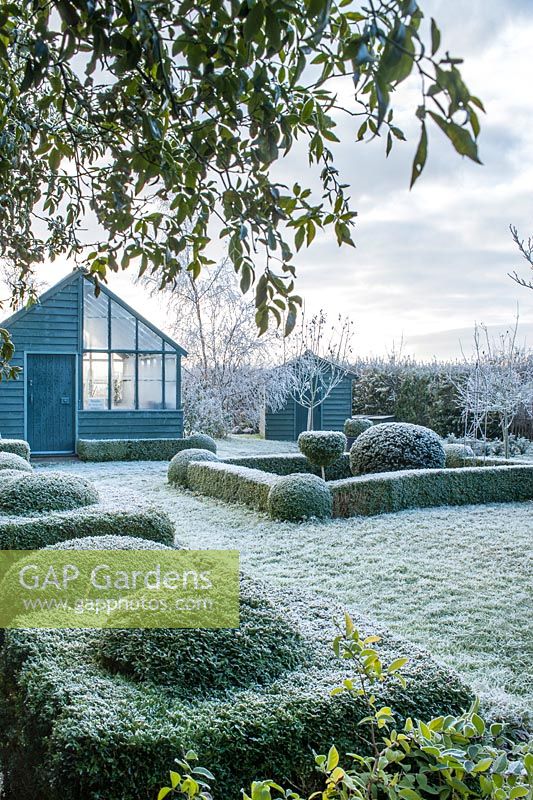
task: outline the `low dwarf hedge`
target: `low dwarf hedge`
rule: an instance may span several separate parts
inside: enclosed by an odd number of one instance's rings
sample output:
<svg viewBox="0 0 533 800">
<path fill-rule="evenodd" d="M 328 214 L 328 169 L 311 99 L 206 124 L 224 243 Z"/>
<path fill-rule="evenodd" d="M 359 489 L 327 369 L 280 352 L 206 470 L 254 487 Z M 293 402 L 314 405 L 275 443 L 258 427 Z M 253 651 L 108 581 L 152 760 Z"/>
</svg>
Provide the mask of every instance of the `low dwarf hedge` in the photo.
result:
<svg viewBox="0 0 533 800">
<path fill-rule="evenodd" d="M 305 659 L 262 686 L 255 683 L 243 689 L 228 682 L 225 690 L 160 683 L 157 668 L 143 678 L 111 673 L 100 657 L 103 630 L 8 630 L 0 658 L 1 730 L 0 746 L 5 788 L 16 797 L 37 797 L 41 800 L 56 800 L 57 796 L 88 800 L 144 800 L 155 795 L 168 768 L 177 756 L 192 748 L 215 775 L 214 795 L 225 800 L 239 800 L 241 787 L 267 775 L 295 784 L 304 792 L 317 788 L 320 781 L 311 752 L 327 752 L 333 742 L 340 752 L 368 752 L 368 732 L 357 724 L 365 712 L 360 699 L 331 696 L 331 690 L 349 674 L 347 666 L 331 659 L 331 642 L 336 632 L 332 619 L 343 619 L 344 608 L 301 591 L 263 589 L 256 600 L 260 608 L 263 595 L 302 639 L 306 649 Z M 398 684 L 376 691 L 379 703 L 393 707 L 400 723 L 407 716 L 424 719 L 443 714 L 459 712 L 470 704 L 472 694 L 452 671 L 435 663 L 428 654 L 384 632 L 381 652 L 387 663 L 408 653 L 410 660 L 404 671 L 407 682 L 405 689 Z M 381 632 L 375 626 L 353 614 L 355 625 L 364 635 Z"/>
<path fill-rule="evenodd" d="M 467 460 L 475 458 L 475 454 L 471 447 L 458 443 L 444 443 L 443 446 L 445 453 L 445 466 L 448 468 L 453 468 L 467 466 Z"/>
<path fill-rule="evenodd" d="M 372 515 L 395 512 L 406 509 L 440 506 L 497 503 L 533 500 L 533 464 L 520 466 L 472 467 L 430 470 L 416 470 L 368 475 L 332 482 L 328 485 L 333 498 L 333 516 L 338 517 L 348 517 L 358 515 Z"/>
<path fill-rule="evenodd" d="M 313 517 L 322 519 L 332 517 L 332 496 L 327 484 L 323 479 L 313 474 L 304 473 L 278 477 L 270 490 L 268 500 L 268 510 L 271 517 L 275 519 L 298 522 Z"/>
<path fill-rule="evenodd" d="M 240 583 L 240 623 L 237 635 L 235 630 L 230 628 L 216 629 L 107 629 L 100 638 L 97 652 L 100 660 L 110 671 L 142 681 L 152 682 L 156 674 L 159 684 L 197 691 L 201 689 L 226 689 L 230 687 L 249 687 L 256 684 L 268 684 L 288 669 L 293 669 L 304 661 L 309 653 L 302 635 L 290 625 L 283 610 L 262 593 L 257 583 L 243 576 Z"/>
<path fill-rule="evenodd" d="M 97 503 L 99 499 L 98 492 L 92 483 L 84 478 L 61 472 L 39 473 L 32 472 L 31 474 L 23 473 L 15 480 L 10 479 L 7 483 L 0 483 L 0 513 L 18 515 L 36 512 L 61 511 L 86 506 Z"/>
<path fill-rule="evenodd" d="M 32 472 L 32 468 L 28 461 L 21 456 L 14 453 L 0 451 L 0 471 L 13 470 L 24 472 Z"/>
<path fill-rule="evenodd" d="M 187 475 L 187 470 L 190 463 L 194 461 L 207 462 L 218 462 L 217 456 L 210 450 L 192 448 L 183 450 L 175 455 L 170 461 L 167 472 L 168 482 L 174 485 L 188 486 Z"/>
<path fill-rule="evenodd" d="M 271 488 L 277 477 L 271 473 L 234 465 L 227 462 L 211 463 L 192 461 L 187 468 L 187 484 L 190 489 L 211 497 L 233 503 L 242 503 L 258 511 L 267 511 L 268 497 Z"/>
<path fill-rule="evenodd" d="M 160 509 L 150 508 L 133 511 L 117 511 L 98 506 L 35 517 L 21 517 L 17 519 L 4 520 L 0 519 L 0 549 L 9 550 L 37 549 L 74 538 L 116 535 L 145 539 L 171 546 L 174 541 L 174 526 L 168 515 Z"/>
<path fill-rule="evenodd" d="M 30 460 L 30 447 L 27 441 L 21 440 L 0 439 L 0 452 L 11 453 L 18 455 L 28 461 Z"/>
<path fill-rule="evenodd" d="M 216 452 L 216 444 L 212 438 L 203 434 L 194 434 L 190 437 L 175 439 L 108 439 L 96 440 L 80 439 L 77 443 L 77 455 L 83 461 L 101 462 L 106 461 L 168 461 L 179 452 L 185 449 L 200 448 Z"/>
<path fill-rule="evenodd" d="M 261 456 L 237 457 L 228 458 L 223 461 L 228 464 L 245 467 L 279 475 L 287 475 L 295 473 L 309 472 L 321 476 L 320 467 L 314 467 L 304 455 L 295 453 L 293 454 L 285 454 Z M 344 453 L 332 464 L 325 468 L 326 480 L 337 480 L 351 476 L 349 453 Z"/>
</svg>

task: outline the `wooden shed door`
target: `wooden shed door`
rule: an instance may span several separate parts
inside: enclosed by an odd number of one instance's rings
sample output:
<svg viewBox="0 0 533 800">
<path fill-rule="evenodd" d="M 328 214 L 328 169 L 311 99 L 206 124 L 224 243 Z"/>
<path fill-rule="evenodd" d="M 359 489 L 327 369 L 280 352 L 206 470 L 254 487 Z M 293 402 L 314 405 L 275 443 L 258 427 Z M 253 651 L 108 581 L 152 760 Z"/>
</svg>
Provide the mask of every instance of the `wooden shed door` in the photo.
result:
<svg viewBox="0 0 533 800">
<path fill-rule="evenodd" d="M 27 406 L 27 437 L 33 453 L 73 453 L 75 449 L 75 355 L 59 354 L 27 354 L 26 390 Z"/>
</svg>

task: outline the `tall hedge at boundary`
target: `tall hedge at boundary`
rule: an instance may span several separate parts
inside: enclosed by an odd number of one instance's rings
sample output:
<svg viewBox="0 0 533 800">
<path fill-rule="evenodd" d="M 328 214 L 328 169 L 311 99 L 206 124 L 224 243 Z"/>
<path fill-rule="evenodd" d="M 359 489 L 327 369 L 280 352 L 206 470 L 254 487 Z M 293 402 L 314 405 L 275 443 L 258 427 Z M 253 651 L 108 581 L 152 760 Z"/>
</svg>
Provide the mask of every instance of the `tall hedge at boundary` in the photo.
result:
<svg viewBox="0 0 533 800">
<path fill-rule="evenodd" d="M 0 663 L 0 692 L 5 700 L 0 710 L 1 748 L 5 785 L 15 796 L 54 800 L 59 796 L 87 800 L 143 800 L 154 795 L 178 754 L 192 748 L 215 775 L 214 795 L 225 800 L 239 800 L 241 788 L 262 775 L 294 782 L 305 793 L 317 788 L 319 781 L 311 751 L 326 752 L 333 741 L 341 752 L 366 750 L 367 731 L 356 724 L 365 715 L 360 699 L 331 696 L 331 689 L 349 675 L 349 665 L 332 661 L 331 641 L 336 632 L 332 619 L 343 618 L 344 608 L 300 590 L 279 592 L 264 588 L 289 625 L 302 633 L 308 653 L 304 662 L 267 685 L 242 689 L 229 686 L 226 691 L 192 691 L 158 684 L 157 671 L 147 682 L 114 675 L 98 664 L 97 655 L 101 631 L 35 630 L 7 631 Z M 406 689 L 394 685 L 377 691 L 379 704 L 393 707 L 400 723 L 406 716 L 425 719 L 443 713 L 458 713 L 470 704 L 472 694 L 452 671 L 437 664 L 427 653 L 381 630 L 355 614 L 353 620 L 363 635 L 382 634 L 380 647 L 385 662 L 409 654 Z"/>
<path fill-rule="evenodd" d="M 356 477 L 328 483 L 333 499 L 333 517 L 367 516 L 395 512 L 407 509 L 440 506 L 515 502 L 533 500 L 533 465 L 491 467 L 469 467 L 450 469 L 404 471 L 395 473 L 383 473 Z"/>
<path fill-rule="evenodd" d="M 175 455 L 182 450 L 201 446 L 216 453 L 216 445 L 211 438 L 200 434 L 194 434 L 189 437 L 177 439 L 103 439 L 99 440 L 79 439 L 77 443 L 77 453 L 80 460 L 88 462 L 123 461 L 168 461 Z"/>
<path fill-rule="evenodd" d="M 109 535 L 125 535 L 149 540 L 171 546 L 174 542 L 174 526 L 169 516 L 161 509 L 151 508 L 134 511 L 117 511 L 97 506 L 50 514 L 44 517 L 20 517 L 15 520 L 0 520 L 0 549 L 9 550 L 39 549 L 43 547 L 75 538 Z"/>
</svg>

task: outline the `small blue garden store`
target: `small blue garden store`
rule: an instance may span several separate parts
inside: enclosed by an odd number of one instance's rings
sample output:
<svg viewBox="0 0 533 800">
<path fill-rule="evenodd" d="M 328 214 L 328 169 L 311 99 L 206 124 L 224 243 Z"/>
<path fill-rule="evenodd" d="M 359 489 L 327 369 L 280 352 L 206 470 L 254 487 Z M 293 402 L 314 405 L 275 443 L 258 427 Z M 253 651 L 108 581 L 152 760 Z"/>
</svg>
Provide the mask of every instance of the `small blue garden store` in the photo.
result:
<svg viewBox="0 0 533 800">
<path fill-rule="evenodd" d="M 181 359 L 187 352 L 103 285 L 97 297 L 94 284 L 81 270 L 75 270 L 41 296 L 37 303 L 16 313 L 0 324 L 10 332 L 16 349 L 13 364 L 23 367 L 19 380 L 0 382 L 0 433 L 5 438 L 21 438 L 28 440 L 33 454 L 71 454 L 75 452 L 77 439 L 126 438 L 177 438 L 183 436 L 183 413 L 181 403 Z"/>
</svg>

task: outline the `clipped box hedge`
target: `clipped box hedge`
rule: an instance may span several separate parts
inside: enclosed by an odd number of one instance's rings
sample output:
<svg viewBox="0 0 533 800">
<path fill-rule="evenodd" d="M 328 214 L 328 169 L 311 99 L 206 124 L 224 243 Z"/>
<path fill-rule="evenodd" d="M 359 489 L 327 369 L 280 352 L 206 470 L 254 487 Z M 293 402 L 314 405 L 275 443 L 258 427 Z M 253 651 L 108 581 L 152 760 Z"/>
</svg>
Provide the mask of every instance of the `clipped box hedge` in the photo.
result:
<svg viewBox="0 0 533 800">
<path fill-rule="evenodd" d="M 279 592 L 263 587 L 252 601 L 256 614 L 276 615 L 275 636 L 265 644 L 265 658 L 274 659 L 298 637 L 292 664 L 284 655 L 274 676 L 263 676 L 263 686 L 247 679 L 231 660 L 224 691 L 218 687 L 225 667 L 223 653 L 233 653 L 240 631 L 200 631 L 213 645 L 205 648 L 206 659 L 212 658 L 218 680 L 214 686 L 201 675 L 200 686 L 181 685 L 155 668 L 139 675 L 123 674 L 124 664 L 114 661 L 113 645 L 105 631 L 33 630 L 7 631 L 0 662 L 0 690 L 4 700 L 0 712 L 1 739 L 0 744 L 5 788 L 15 796 L 54 800 L 60 796 L 80 800 L 145 800 L 155 796 L 175 758 L 192 748 L 215 776 L 214 797 L 239 800 L 241 787 L 266 776 L 294 782 L 306 795 L 320 783 L 312 752 L 326 752 L 334 741 L 340 752 L 367 751 L 368 732 L 357 724 L 366 713 L 359 698 L 331 697 L 331 689 L 349 675 L 349 665 L 333 660 L 330 643 L 336 632 L 331 617 L 342 619 L 344 608 L 299 590 Z M 381 650 L 385 662 L 406 654 L 411 658 L 405 670 L 407 685 L 377 689 L 379 704 L 393 707 L 400 723 L 407 716 L 426 719 L 441 713 L 458 713 L 469 705 L 472 694 L 452 671 L 439 665 L 425 652 L 385 633 Z M 175 638 L 149 632 L 140 652 L 160 659 L 168 647 L 170 664 Z M 381 632 L 354 614 L 355 623 L 363 634 Z M 133 630 L 130 652 L 138 660 L 135 642 L 143 634 Z"/>
<path fill-rule="evenodd" d="M 242 503 L 258 511 L 267 511 L 268 497 L 271 488 L 277 479 L 277 475 L 264 471 L 239 466 L 225 462 L 217 462 L 191 462 L 187 469 L 187 484 L 190 489 L 205 495 L 232 503 Z"/>
<path fill-rule="evenodd" d="M 20 456 L 29 462 L 30 459 L 30 447 L 28 442 L 24 440 L 6 439 L 0 438 L 0 452 L 13 453 Z"/>
<path fill-rule="evenodd" d="M 159 509 L 151 508 L 133 511 L 116 511 L 98 505 L 91 508 L 84 508 L 41 516 L 0 519 L 0 549 L 37 549 L 74 538 L 110 535 L 119 535 L 145 539 L 171 546 L 174 542 L 174 526 L 168 515 Z"/>
<path fill-rule="evenodd" d="M 491 466 L 428 470 L 417 470 L 369 475 L 331 482 L 329 486 L 333 499 L 333 513 L 334 517 L 367 516 L 400 511 L 405 509 L 452 505 L 480 504 L 525 501 L 533 499 L 533 465 Z"/>
<path fill-rule="evenodd" d="M 191 442 L 191 438 L 182 438 L 178 439 L 107 439 L 99 440 L 79 439 L 77 443 L 77 453 L 80 460 L 93 462 L 116 461 L 168 461 L 181 450 L 196 446 Z M 205 441 L 202 446 L 206 446 Z"/>
<path fill-rule="evenodd" d="M 320 467 L 314 467 L 302 453 L 244 457 L 225 458 L 224 463 L 275 474 L 279 476 L 308 472 L 321 476 Z M 351 476 L 349 453 L 344 453 L 339 459 L 325 469 L 326 480 L 337 480 Z"/>
</svg>

